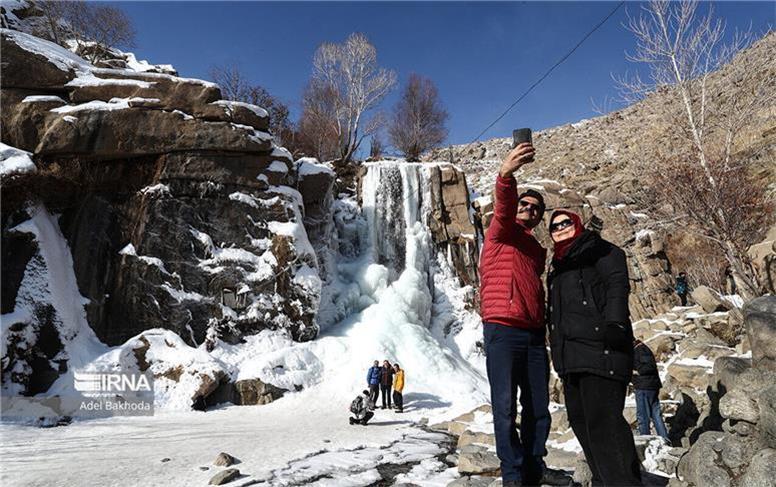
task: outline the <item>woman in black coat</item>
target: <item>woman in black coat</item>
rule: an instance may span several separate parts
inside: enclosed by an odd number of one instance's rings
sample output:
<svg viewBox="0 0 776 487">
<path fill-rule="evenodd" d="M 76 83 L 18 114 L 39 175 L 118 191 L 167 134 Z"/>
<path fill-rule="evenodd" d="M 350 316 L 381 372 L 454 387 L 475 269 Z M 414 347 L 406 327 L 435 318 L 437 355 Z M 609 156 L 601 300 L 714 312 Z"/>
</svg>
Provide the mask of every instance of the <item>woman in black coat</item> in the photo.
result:
<svg viewBox="0 0 776 487">
<path fill-rule="evenodd" d="M 582 447 L 593 476 L 593 485 L 641 485 L 640 465 L 630 427 L 622 415 L 628 382 L 631 378 L 633 359 L 633 337 L 628 308 L 629 283 L 625 253 L 617 246 L 601 238 L 598 233 L 584 229 L 580 217 L 572 212 L 558 210 L 550 218 L 550 232 L 554 245 L 552 269 L 548 276 L 548 317 L 553 364 L 563 383 L 568 419 Z"/>
</svg>

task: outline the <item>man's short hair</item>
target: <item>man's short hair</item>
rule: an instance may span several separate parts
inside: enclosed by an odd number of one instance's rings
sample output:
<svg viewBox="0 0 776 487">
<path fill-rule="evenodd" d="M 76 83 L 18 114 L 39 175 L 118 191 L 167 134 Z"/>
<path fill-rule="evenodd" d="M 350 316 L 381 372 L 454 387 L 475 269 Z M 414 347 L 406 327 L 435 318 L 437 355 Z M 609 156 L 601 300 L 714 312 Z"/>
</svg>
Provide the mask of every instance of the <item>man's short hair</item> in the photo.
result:
<svg viewBox="0 0 776 487">
<path fill-rule="evenodd" d="M 368 396 L 369 394 L 369 390 L 368 392 L 365 388 L 363 391 L 360 391 L 364 394 Z"/>
<path fill-rule="evenodd" d="M 546 208 L 544 200 L 542 194 L 535 190 L 531 189 L 527 189 L 527 190 L 520 194 L 518 198 L 518 201 L 526 197 L 531 197 L 537 199 L 541 208 L 542 216 Z"/>
</svg>

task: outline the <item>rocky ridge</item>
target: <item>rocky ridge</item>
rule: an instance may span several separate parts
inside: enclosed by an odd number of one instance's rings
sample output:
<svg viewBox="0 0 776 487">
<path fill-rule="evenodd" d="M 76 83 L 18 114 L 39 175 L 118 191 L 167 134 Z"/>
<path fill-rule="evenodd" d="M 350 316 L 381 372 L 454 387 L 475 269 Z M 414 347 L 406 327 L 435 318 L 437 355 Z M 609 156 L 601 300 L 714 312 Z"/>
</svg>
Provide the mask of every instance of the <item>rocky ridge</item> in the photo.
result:
<svg viewBox="0 0 776 487">
<path fill-rule="evenodd" d="M 534 132 L 533 141 L 537 151 L 536 161 L 523 169 L 518 180 L 532 185 L 534 181 L 551 181 L 576 192 L 581 198 L 558 202 L 564 207 L 569 204 L 572 209 L 592 198 L 601 203 L 592 207 L 597 215 L 595 206 L 628 208 L 636 213 L 651 215 L 654 209 L 646 206 L 644 178 L 648 171 L 657 144 L 671 146 L 677 139 L 671 128 L 657 117 L 654 106 L 663 107 L 669 100 L 669 95 L 660 91 L 645 100 L 594 118 Z M 752 90 L 752 86 L 744 84 L 741 72 L 754 73 L 752 82 L 763 83 L 771 90 L 776 90 L 776 62 L 772 54 L 776 48 L 776 33 L 771 32 L 740 53 L 726 66 L 708 76 L 711 96 L 736 90 L 745 93 Z M 427 160 L 448 159 L 465 172 L 471 188 L 482 195 L 490 194 L 500 162 L 510 149 L 512 138 L 495 138 L 484 141 L 436 149 L 423 156 Z M 776 119 L 771 106 L 760 106 L 746 132 L 741 134 L 739 145 L 734 157 L 750 163 L 755 168 L 757 177 L 769 183 L 771 197 L 776 188 Z M 776 260 L 772 235 L 750 250 L 759 274 L 773 292 L 773 264 Z M 685 235 L 681 230 L 661 237 L 667 261 L 678 262 L 687 240 L 693 240 L 692 235 Z M 643 230 L 659 230 L 659 221 L 654 219 L 639 222 L 631 229 L 613 221 L 622 240 Z"/>
<path fill-rule="evenodd" d="M 768 485 L 773 476 L 774 438 L 776 359 L 773 346 L 776 338 L 776 297 L 766 296 L 748 303 L 743 310 L 746 334 L 731 343 L 727 342 L 728 320 L 739 311 L 723 301 L 716 301 L 710 313 L 699 306 L 674 308 L 666 313 L 634 323 L 634 333 L 651 348 L 656 357 L 664 387 L 660 390 L 663 413 L 673 446 L 665 444 L 658 436 L 638 436 L 635 403 L 632 393 L 626 400 L 624 416 L 634 430 L 638 454 L 643 464 L 648 485 L 667 485 L 680 487 Z M 444 432 L 457 437 L 457 451 L 448 459 L 457 465 L 459 477 L 448 486 L 499 486 L 499 462 L 495 452 L 491 408 L 486 404 L 446 422 L 431 425 L 430 429 Z M 545 460 L 549 466 L 566 471 L 581 485 L 589 485 L 589 471 L 567 420 L 560 381 L 555 376 L 550 384 L 552 426 Z"/>
<path fill-rule="evenodd" d="M 20 32 L 3 29 L 2 142 L 7 146 L 29 153 L 35 169 L 3 173 L 3 314 L 14 313 L 24 334 L 35 331 L 4 351 L 4 381 L 17 382 L 26 394 L 45 390 L 57 373 L 48 365 L 53 358 L 66 370 L 68 358 L 61 343 L 73 337 L 62 335 L 63 310 L 56 304 L 19 292 L 32 277 L 30 266 L 37 261 L 40 275 L 51 275 L 54 262 L 45 258 L 47 242 L 26 223 L 41 218 L 51 220 L 69 248 L 78 291 L 85 299 L 85 320 L 101 342 L 116 346 L 151 328 L 168 328 L 192 346 L 217 340 L 233 341 L 265 329 L 286 329 L 295 340 L 309 340 L 317 335 L 315 316 L 321 284 L 317 257 L 303 225 L 305 203 L 297 185 L 313 184 L 325 194 L 334 182 L 331 172 L 300 170 L 287 151 L 274 145 L 268 128 L 268 114 L 260 107 L 223 100 L 216 84 L 159 73 L 95 67 L 59 46 Z"/>
</svg>

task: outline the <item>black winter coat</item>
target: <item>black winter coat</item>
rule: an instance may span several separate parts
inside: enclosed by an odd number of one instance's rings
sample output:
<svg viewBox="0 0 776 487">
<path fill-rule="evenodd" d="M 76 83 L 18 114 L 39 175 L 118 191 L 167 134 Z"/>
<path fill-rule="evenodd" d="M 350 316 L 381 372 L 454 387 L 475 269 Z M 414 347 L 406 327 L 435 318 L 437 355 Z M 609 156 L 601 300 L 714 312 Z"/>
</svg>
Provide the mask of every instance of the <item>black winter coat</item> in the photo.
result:
<svg viewBox="0 0 776 487">
<path fill-rule="evenodd" d="M 639 341 L 634 348 L 633 370 L 638 373 L 633 374 L 632 382 L 635 389 L 644 390 L 658 390 L 662 387 L 662 383 L 660 379 L 656 362 L 654 355 L 647 345 Z"/>
<path fill-rule="evenodd" d="M 560 377 L 577 372 L 587 372 L 627 382 L 631 380 L 633 361 L 633 333 L 629 318 L 628 297 L 630 290 L 625 252 L 615 245 L 601 238 L 598 233 L 585 230 L 570 247 L 562 261 L 553 260 L 553 268 L 548 277 L 548 320 L 553 364 Z"/>
</svg>

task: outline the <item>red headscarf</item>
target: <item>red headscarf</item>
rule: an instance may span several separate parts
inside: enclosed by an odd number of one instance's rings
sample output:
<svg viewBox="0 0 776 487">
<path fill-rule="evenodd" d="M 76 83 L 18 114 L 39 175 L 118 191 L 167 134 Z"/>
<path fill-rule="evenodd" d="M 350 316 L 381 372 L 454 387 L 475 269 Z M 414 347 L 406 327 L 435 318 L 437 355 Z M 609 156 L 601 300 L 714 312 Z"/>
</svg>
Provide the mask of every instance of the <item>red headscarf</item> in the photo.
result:
<svg viewBox="0 0 776 487">
<path fill-rule="evenodd" d="M 553 260 L 562 260 L 565 256 L 568 250 L 579 236 L 584 230 L 583 224 L 580 216 L 573 212 L 565 210 L 557 210 L 552 213 L 550 220 L 551 224 L 558 215 L 566 215 L 573 221 L 574 234 L 572 237 L 563 241 L 554 243 L 554 251 Z"/>
</svg>

